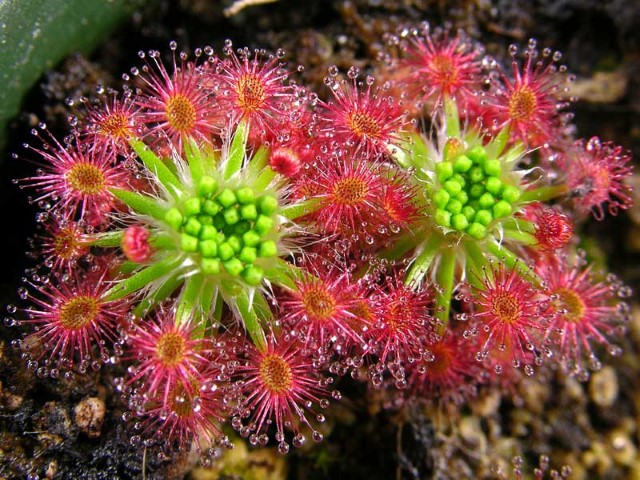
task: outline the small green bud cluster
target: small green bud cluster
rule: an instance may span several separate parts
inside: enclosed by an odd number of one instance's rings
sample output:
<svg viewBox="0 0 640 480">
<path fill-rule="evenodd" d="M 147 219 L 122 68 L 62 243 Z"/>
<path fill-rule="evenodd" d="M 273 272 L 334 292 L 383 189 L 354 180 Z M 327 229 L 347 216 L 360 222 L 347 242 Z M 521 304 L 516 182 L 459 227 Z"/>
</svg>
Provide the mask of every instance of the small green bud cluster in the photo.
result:
<svg viewBox="0 0 640 480">
<path fill-rule="evenodd" d="M 436 175 L 440 188 L 436 189 L 433 198 L 436 207 L 435 220 L 439 226 L 465 233 L 478 240 L 485 238 L 489 224 L 495 220 L 509 216 L 513 211 L 513 204 L 519 199 L 521 192 L 518 187 L 504 183 L 501 179 L 502 165 L 498 159 L 490 159 L 483 146 L 477 146 L 458 155 L 450 161 L 445 160 L 436 165 Z"/>
<path fill-rule="evenodd" d="M 252 188 L 246 187 L 220 189 L 217 181 L 209 176 L 203 176 L 197 186 L 196 195 L 185 200 L 177 207 L 171 208 L 165 216 L 165 222 L 180 234 L 180 249 L 193 255 L 199 261 L 202 272 L 207 275 L 218 275 L 223 271 L 234 277 L 240 276 L 247 284 L 258 285 L 262 282 L 264 271 L 254 263 L 259 257 L 272 257 L 277 255 L 276 242 L 265 238 L 275 225 L 275 213 L 278 207 L 277 199 L 270 195 L 256 196 Z"/>
</svg>

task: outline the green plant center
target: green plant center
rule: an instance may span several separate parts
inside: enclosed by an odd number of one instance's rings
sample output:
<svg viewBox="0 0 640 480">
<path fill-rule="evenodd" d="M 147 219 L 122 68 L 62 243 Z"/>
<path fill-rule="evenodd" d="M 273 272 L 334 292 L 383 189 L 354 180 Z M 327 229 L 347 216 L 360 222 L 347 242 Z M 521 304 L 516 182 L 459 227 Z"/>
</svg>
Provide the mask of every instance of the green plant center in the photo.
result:
<svg viewBox="0 0 640 480">
<path fill-rule="evenodd" d="M 434 216 L 436 223 L 445 229 L 467 234 L 480 241 L 486 237 L 488 227 L 496 220 L 510 216 L 514 210 L 514 204 L 522 194 L 518 187 L 502 182 L 502 163 L 497 159 L 491 159 L 483 147 L 477 146 L 464 153 L 459 153 L 451 160 L 444 160 L 436 165 L 436 173 L 438 185 L 432 198 L 436 208 Z"/>
<path fill-rule="evenodd" d="M 291 388 L 293 384 L 293 373 L 290 366 L 282 356 L 275 354 L 267 354 L 262 359 L 259 366 L 259 374 L 262 381 L 266 388 L 273 394 L 280 394 L 287 393 Z"/>
<path fill-rule="evenodd" d="M 105 177 L 101 169 L 94 165 L 89 163 L 75 163 L 67 173 L 66 178 L 72 190 L 88 195 L 95 195 L 104 191 L 105 187 Z"/>
<path fill-rule="evenodd" d="M 59 312 L 59 321 L 62 327 L 69 330 L 80 330 L 92 324 L 96 319 L 100 312 L 100 307 L 96 298 L 89 296 L 78 296 L 68 301 L 61 306 Z"/>
<path fill-rule="evenodd" d="M 206 275 L 226 274 L 235 277 L 241 276 L 248 285 L 259 285 L 262 281 L 264 272 L 262 268 L 255 263 L 258 259 L 277 256 L 277 249 L 275 241 L 276 213 L 278 206 L 276 198 L 270 195 L 256 196 L 251 187 L 227 188 L 219 189 L 217 180 L 205 175 L 197 185 L 196 194 L 167 212 L 164 221 L 180 234 L 179 248 L 183 251 L 189 253 L 200 266 L 201 271 Z"/>
</svg>

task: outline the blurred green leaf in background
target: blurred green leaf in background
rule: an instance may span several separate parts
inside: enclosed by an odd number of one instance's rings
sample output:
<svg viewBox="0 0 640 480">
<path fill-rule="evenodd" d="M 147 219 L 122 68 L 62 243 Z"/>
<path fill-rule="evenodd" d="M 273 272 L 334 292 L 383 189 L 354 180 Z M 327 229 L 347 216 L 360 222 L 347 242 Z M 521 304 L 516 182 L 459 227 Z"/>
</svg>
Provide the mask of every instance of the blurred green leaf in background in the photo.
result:
<svg viewBox="0 0 640 480">
<path fill-rule="evenodd" d="M 76 51 L 87 53 L 117 26 L 129 16 L 131 0 L 0 0 L 0 150 L 5 146 L 7 131 L 7 122 L 20 112 L 22 99 L 26 92 L 34 85 L 45 71 L 52 68 L 69 53 Z"/>
</svg>

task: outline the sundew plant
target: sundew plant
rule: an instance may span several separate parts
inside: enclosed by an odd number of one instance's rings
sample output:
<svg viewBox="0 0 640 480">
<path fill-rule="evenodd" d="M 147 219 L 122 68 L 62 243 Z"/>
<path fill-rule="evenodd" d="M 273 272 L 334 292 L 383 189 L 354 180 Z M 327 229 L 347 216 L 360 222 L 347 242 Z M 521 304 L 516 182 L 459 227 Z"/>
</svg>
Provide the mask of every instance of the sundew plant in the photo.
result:
<svg viewBox="0 0 640 480">
<path fill-rule="evenodd" d="M 323 91 L 312 92 L 284 62 L 284 53 L 234 48 L 229 40 L 220 53 L 207 46 L 188 56 L 171 43 L 168 57 L 158 51 L 140 52 L 141 63 L 125 76 L 128 87 L 88 102 L 67 138 L 55 138 L 42 124 L 23 157 L 39 165 L 31 176 L 18 180 L 40 207 L 38 233 L 31 244 L 36 263 L 20 293 L 24 301 L 8 323 L 20 327 L 19 348 L 30 369 L 54 382 L 81 377 L 91 370 L 113 369 L 116 389 L 127 406 L 132 443 L 167 451 L 196 450 L 206 456 L 221 446 L 230 447 L 232 429 L 253 445 L 275 444 L 281 453 L 323 438 L 324 411 L 342 398 L 336 382 L 364 382 L 401 402 L 464 403 L 481 388 L 509 392 L 509 386 L 544 369 L 559 369 L 583 382 L 608 356 L 621 354 L 615 340 L 624 330 L 629 290 L 611 274 L 600 270 L 579 247 L 578 225 L 590 216 L 601 219 L 631 205 L 631 161 L 626 149 L 599 138 L 574 139 L 569 88 L 571 80 L 558 52 L 539 48 L 534 41 L 509 48 L 510 64 L 504 65 L 486 56 L 481 46 L 464 35 L 423 26 L 388 36 L 387 54 L 372 76 L 330 67 Z"/>
</svg>

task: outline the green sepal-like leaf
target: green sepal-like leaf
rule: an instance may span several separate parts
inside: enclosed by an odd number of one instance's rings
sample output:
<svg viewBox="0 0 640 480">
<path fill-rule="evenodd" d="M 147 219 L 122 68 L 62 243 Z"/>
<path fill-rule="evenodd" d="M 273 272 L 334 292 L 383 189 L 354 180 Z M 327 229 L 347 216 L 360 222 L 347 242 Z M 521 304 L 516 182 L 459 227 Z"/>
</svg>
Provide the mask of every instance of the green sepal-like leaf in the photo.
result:
<svg viewBox="0 0 640 480">
<path fill-rule="evenodd" d="M 315 212 L 323 206 L 323 201 L 319 198 L 310 198 L 284 207 L 280 209 L 279 213 L 283 216 L 290 220 L 294 220 L 301 217 Z"/>
<path fill-rule="evenodd" d="M 235 132 L 230 148 L 224 172 L 224 179 L 228 180 L 242 168 L 246 152 L 246 143 L 248 135 L 248 126 L 246 121 L 242 120 L 238 125 Z"/>
<path fill-rule="evenodd" d="M 0 85 L 0 150 L 6 140 L 5 127 L 7 121 L 16 116 L 20 111 L 23 95 L 40 81 L 41 75 L 47 70 L 52 68 L 69 53 L 77 51 L 87 54 L 111 31 L 121 23 L 136 6 L 138 0 L 0 0 Z"/>
<path fill-rule="evenodd" d="M 138 140 L 132 139 L 129 143 L 144 164 L 172 196 L 176 197 L 178 192 L 182 190 L 182 183 L 175 175 L 153 151 L 144 143 Z"/>
<path fill-rule="evenodd" d="M 235 297 L 235 304 L 242 321 L 247 332 L 251 338 L 255 346 L 261 351 L 265 351 L 267 346 L 265 333 L 262 327 L 256 311 L 253 307 L 250 297 L 246 291 L 243 291 Z"/>
<path fill-rule="evenodd" d="M 184 288 L 177 303 L 176 314 L 176 324 L 184 323 L 195 316 L 202 317 L 203 309 L 200 304 L 199 301 L 200 294 L 203 288 L 205 280 L 203 276 L 199 274 L 186 277 Z M 210 306 L 206 306 L 206 311 L 208 312 Z"/>
<path fill-rule="evenodd" d="M 202 153 L 195 140 L 188 138 L 184 140 L 184 146 L 185 154 L 193 181 L 193 182 L 197 186 L 201 179 L 206 173 L 206 168 L 203 160 Z"/>
<path fill-rule="evenodd" d="M 414 261 L 406 277 L 405 284 L 409 285 L 415 282 L 420 282 L 424 277 L 431 266 L 442 244 L 443 238 L 439 235 L 432 235 L 425 243 L 422 251 Z"/>
<path fill-rule="evenodd" d="M 295 281 L 303 278 L 305 274 L 297 267 L 283 260 L 278 258 L 272 267 L 266 270 L 264 274 L 265 278 L 273 284 L 294 290 L 295 288 Z"/>
<path fill-rule="evenodd" d="M 116 189 L 110 189 L 110 192 L 117 198 L 124 203 L 131 209 L 138 213 L 145 215 L 148 215 L 160 221 L 164 221 L 167 210 L 156 202 L 157 201 L 152 197 L 136 193 L 128 190 Z"/>
<path fill-rule="evenodd" d="M 152 282 L 168 274 L 173 270 L 177 268 L 182 259 L 172 256 L 146 267 L 130 277 L 120 281 L 115 285 L 105 292 L 104 296 L 105 300 L 110 301 L 120 299 L 134 292 L 141 290 L 147 286 Z"/>
<path fill-rule="evenodd" d="M 114 231 L 97 234 L 94 238 L 88 241 L 91 246 L 102 247 L 119 247 L 121 244 L 124 232 L 123 230 Z"/>
<path fill-rule="evenodd" d="M 143 298 L 133 311 L 134 315 L 138 318 L 143 318 L 161 302 L 168 298 L 183 282 L 180 274 L 177 274 L 164 281 L 160 287 L 149 295 Z"/>
<path fill-rule="evenodd" d="M 264 168 L 267 166 L 270 152 L 268 148 L 263 145 L 261 145 L 252 157 L 247 167 L 248 175 L 251 178 L 257 178 Z"/>
</svg>

